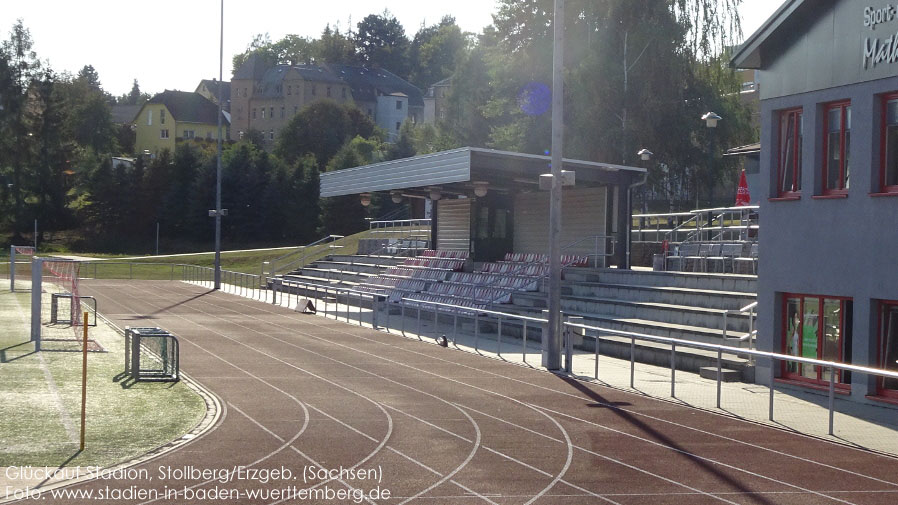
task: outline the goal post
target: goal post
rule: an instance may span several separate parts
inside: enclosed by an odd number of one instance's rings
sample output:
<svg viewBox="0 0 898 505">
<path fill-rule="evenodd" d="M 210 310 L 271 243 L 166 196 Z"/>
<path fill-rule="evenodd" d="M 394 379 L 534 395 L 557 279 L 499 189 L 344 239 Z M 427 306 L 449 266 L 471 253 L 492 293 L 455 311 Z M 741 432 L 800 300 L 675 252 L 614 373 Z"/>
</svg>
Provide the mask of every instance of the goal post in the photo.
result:
<svg viewBox="0 0 898 505">
<path fill-rule="evenodd" d="M 84 320 L 81 312 L 82 302 L 79 290 L 79 280 L 80 262 L 73 260 L 49 257 L 33 257 L 31 265 L 31 339 L 34 343 L 36 352 L 41 350 L 44 325 L 62 325 L 72 328 L 73 336 L 62 340 L 80 341 L 81 326 L 89 322 Z M 96 310 L 95 300 L 92 302 L 93 310 Z"/>
</svg>

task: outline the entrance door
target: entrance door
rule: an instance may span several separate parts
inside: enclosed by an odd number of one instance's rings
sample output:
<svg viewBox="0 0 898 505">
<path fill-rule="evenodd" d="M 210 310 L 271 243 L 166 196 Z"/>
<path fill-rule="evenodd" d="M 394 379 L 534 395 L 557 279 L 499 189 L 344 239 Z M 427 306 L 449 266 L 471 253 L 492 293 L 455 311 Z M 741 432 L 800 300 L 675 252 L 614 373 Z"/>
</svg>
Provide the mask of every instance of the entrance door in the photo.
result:
<svg viewBox="0 0 898 505">
<path fill-rule="evenodd" d="M 493 262 L 503 259 L 506 253 L 513 251 L 513 213 L 512 200 L 508 196 L 492 192 L 486 196 L 475 200 L 473 217 L 474 235 L 473 261 Z"/>
<path fill-rule="evenodd" d="M 881 306 L 880 335 L 880 367 L 894 372 L 898 372 L 898 302 L 888 303 L 884 302 Z M 884 396 L 889 396 L 894 398 L 898 398 L 898 379 L 879 379 L 879 393 Z"/>
</svg>

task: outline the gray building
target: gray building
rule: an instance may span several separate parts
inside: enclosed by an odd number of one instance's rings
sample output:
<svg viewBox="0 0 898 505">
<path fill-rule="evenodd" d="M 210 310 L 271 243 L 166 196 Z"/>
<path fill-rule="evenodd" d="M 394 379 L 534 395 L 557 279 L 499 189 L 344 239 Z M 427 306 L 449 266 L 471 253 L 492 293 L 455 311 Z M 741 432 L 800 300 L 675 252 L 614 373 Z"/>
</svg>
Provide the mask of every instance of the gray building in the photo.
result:
<svg viewBox="0 0 898 505">
<path fill-rule="evenodd" d="M 788 0 L 736 53 L 731 63 L 738 68 L 758 69 L 761 85 L 760 219 L 763 232 L 760 237 L 758 346 L 762 349 L 898 371 L 898 195 L 898 3 L 855 0 Z M 859 401 L 898 401 L 898 382 L 878 381 L 861 375 L 837 372 L 837 390 Z M 819 367 L 783 364 L 773 367 L 778 380 L 811 388 L 827 386 L 830 372 Z M 758 378 L 769 377 L 769 363 L 759 363 Z"/>
</svg>

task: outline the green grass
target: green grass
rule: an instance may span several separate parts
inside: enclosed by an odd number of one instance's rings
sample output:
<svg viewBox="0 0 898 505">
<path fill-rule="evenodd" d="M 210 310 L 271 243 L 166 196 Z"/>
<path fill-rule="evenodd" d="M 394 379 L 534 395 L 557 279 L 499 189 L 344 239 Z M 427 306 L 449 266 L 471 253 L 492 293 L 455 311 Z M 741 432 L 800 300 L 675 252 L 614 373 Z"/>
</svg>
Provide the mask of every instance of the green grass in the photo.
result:
<svg viewBox="0 0 898 505">
<path fill-rule="evenodd" d="M 183 383 L 157 383 L 141 382 L 128 386 L 123 382 L 124 354 L 123 336 L 104 324 L 89 328 L 89 337 L 102 345 L 109 352 L 88 354 L 86 449 L 78 453 L 78 436 L 80 428 L 81 352 L 55 352 L 51 350 L 73 345 L 45 342 L 43 352 L 34 353 L 28 330 L 30 292 L 11 293 L 4 288 L 0 293 L 0 467 L 29 465 L 42 466 L 106 466 L 140 455 L 188 432 L 202 419 L 206 408 L 203 399 Z M 44 338 L 74 338 L 73 328 L 44 326 Z"/>
</svg>

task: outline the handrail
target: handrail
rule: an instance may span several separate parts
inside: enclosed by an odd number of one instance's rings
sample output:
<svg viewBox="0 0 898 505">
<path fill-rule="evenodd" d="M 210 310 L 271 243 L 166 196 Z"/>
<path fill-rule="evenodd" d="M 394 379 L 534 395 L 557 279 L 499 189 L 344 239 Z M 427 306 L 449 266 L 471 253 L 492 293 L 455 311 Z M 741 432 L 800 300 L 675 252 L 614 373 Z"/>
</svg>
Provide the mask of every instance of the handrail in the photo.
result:
<svg viewBox="0 0 898 505">
<path fill-rule="evenodd" d="M 307 249 L 321 244 L 330 241 L 330 249 L 340 248 L 344 246 L 334 246 L 335 241 L 345 238 L 345 236 L 332 234 L 326 236 L 307 245 L 301 246 L 297 249 L 272 260 L 262 263 L 261 273 L 265 274 L 265 266 L 268 265 L 268 275 L 273 276 L 278 272 L 287 270 L 292 268 L 297 264 L 301 264 L 300 268 L 305 265 L 306 253 Z M 297 259 L 284 263 L 284 260 L 292 256 L 300 256 Z"/>
<path fill-rule="evenodd" d="M 724 341 L 729 340 L 748 341 L 748 347 L 751 351 L 753 340 L 757 332 L 754 328 L 755 310 L 758 305 L 757 300 L 737 310 L 730 309 L 723 312 L 723 321 L 722 338 Z M 728 328 L 728 315 L 741 315 L 744 314 L 749 314 L 749 331 L 740 337 L 731 338 L 727 336 Z"/>
<path fill-rule="evenodd" d="M 562 253 L 588 240 L 595 240 L 594 259 L 594 268 L 598 268 L 598 257 L 603 256 L 603 268 L 607 267 L 607 262 L 606 258 L 615 254 L 614 252 L 617 240 L 615 236 L 603 235 L 595 235 L 593 236 L 587 236 L 573 242 L 562 247 L 561 252 Z M 610 253 L 604 253 L 600 255 L 598 252 L 598 245 L 599 239 L 604 239 L 605 250 L 606 247 L 607 249 L 608 239 L 611 239 L 612 248 Z"/>
</svg>

